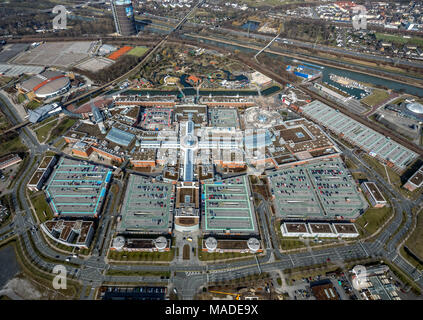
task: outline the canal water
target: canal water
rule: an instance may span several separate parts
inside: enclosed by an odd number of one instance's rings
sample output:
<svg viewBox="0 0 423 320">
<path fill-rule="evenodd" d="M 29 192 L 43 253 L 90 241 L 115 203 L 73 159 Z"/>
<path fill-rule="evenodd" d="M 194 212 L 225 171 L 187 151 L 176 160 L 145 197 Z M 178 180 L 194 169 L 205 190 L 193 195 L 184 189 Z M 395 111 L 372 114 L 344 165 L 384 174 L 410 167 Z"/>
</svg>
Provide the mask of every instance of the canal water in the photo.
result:
<svg viewBox="0 0 423 320">
<path fill-rule="evenodd" d="M 344 70 L 332 67 L 323 66 L 318 63 L 312 62 L 316 66 L 323 67 L 322 76 L 323 80 L 338 87 L 340 85 L 330 80 L 328 75 L 333 74 L 352 79 L 353 80 L 361 82 L 368 83 L 396 91 L 418 96 L 423 98 L 423 89 L 418 87 L 391 80 L 384 79 L 377 76 L 366 75 L 361 73 L 348 70 Z M 234 49 L 244 52 L 256 52 L 256 50 L 246 48 L 235 45 L 222 43 L 210 40 L 203 39 L 203 43 L 209 43 L 213 45 L 225 48 L 233 51 Z M 281 59 L 284 64 L 306 63 L 306 61 L 297 60 L 292 58 L 271 54 Z M 185 35 L 184 37 L 191 40 L 197 40 L 193 38 Z M 361 93 L 359 92 L 353 95 L 355 95 Z M 341 88 L 345 91 L 345 88 Z"/>
<path fill-rule="evenodd" d="M 6 283 L 12 279 L 16 274 L 20 272 L 20 268 L 18 263 L 16 259 L 15 252 L 13 246 L 9 245 L 0 249 L 0 289 L 4 287 Z"/>
<path fill-rule="evenodd" d="M 234 97 L 238 96 L 242 97 L 257 96 L 258 92 L 255 90 L 215 90 L 199 89 L 199 96 L 229 96 Z M 155 96 L 169 96 L 173 95 L 181 97 L 181 92 L 177 90 L 166 90 L 148 89 L 144 89 L 138 90 L 130 89 L 121 93 L 121 95 L 131 95 L 148 96 L 146 95 Z M 275 85 L 261 91 L 262 96 L 268 96 L 273 94 L 281 90 L 280 86 Z M 182 90 L 186 96 L 195 96 L 197 93 L 194 88 L 183 88 Z M 112 95 L 119 90 L 114 90 L 107 93 L 108 95 Z"/>
</svg>

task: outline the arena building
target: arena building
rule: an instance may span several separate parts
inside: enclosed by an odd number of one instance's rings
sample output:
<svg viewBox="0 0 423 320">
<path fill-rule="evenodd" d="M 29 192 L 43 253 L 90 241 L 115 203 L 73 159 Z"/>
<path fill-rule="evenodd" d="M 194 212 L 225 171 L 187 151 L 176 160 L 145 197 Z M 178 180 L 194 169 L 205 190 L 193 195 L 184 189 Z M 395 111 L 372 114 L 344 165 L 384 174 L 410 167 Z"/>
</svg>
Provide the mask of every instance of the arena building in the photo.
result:
<svg viewBox="0 0 423 320">
<path fill-rule="evenodd" d="M 385 108 L 386 110 L 394 112 L 398 114 L 399 116 L 407 118 L 415 121 L 422 122 L 423 122 L 423 106 L 421 103 L 408 101 L 407 100 L 398 105 L 387 105 Z"/>
<path fill-rule="evenodd" d="M 47 99 L 56 96 L 60 95 L 68 91 L 71 86 L 70 80 L 67 76 L 60 72 L 54 71 L 47 71 L 36 75 L 24 81 L 18 85 L 18 90 L 25 94 L 33 93 L 37 98 Z"/>
</svg>

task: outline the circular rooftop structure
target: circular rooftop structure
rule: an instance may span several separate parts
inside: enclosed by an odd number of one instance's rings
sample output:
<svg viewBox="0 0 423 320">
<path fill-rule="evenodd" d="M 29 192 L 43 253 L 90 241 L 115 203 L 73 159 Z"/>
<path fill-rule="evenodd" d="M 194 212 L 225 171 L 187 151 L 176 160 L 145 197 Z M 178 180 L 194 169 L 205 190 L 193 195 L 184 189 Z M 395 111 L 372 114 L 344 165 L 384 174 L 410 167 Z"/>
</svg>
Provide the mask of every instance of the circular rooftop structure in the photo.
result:
<svg viewBox="0 0 423 320">
<path fill-rule="evenodd" d="M 258 120 L 263 123 L 267 122 L 267 116 L 262 114 L 261 113 L 258 117 Z"/>
<path fill-rule="evenodd" d="M 283 118 L 281 116 L 277 111 L 269 110 L 264 109 L 260 107 L 254 107 L 246 110 L 243 116 L 246 128 L 268 128 L 283 122 Z"/>
<path fill-rule="evenodd" d="M 257 252 L 260 248 L 260 243 L 258 239 L 254 238 L 250 238 L 247 243 L 248 248 L 253 252 Z"/>
<path fill-rule="evenodd" d="M 406 107 L 409 111 L 414 113 L 417 114 L 423 114 L 423 105 L 419 103 L 410 103 L 406 105 Z"/>
<path fill-rule="evenodd" d="M 215 251 L 217 247 L 217 241 L 214 237 L 210 237 L 206 239 L 205 244 L 206 248 L 210 251 Z"/>
<path fill-rule="evenodd" d="M 116 237 L 113 241 L 113 248 L 117 250 L 121 250 L 125 245 L 125 238 L 123 236 L 120 236 Z"/>
<path fill-rule="evenodd" d="M 155 239 L 154 243 L 156 248 L 159 250 L 164 250 L 167 246 L 167 241 L 165 237 L 161 236 L 156 239 Z"/>
<path fill-rule="evenodd" d="M 198 137 L 195 136 L 191 134 L 188 134 L 182 138 L 181 143 L 182 147 L 189 149 L 193 149 L 197 147 L 198 141 Z"/>
</svg>

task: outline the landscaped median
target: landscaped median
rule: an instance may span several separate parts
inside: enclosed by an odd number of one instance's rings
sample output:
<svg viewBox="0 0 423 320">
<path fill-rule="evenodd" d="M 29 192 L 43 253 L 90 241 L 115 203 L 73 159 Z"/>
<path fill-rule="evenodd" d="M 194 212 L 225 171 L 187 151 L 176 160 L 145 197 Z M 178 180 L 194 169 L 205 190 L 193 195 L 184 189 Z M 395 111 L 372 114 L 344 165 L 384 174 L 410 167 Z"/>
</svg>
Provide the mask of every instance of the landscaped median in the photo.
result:
<svg viewBox="0 0 423 320">
<path fill-rule="evenodd" d="M 362 236 L 369 236 L 374 234 L 379 228 L 383 226 L 386 221 L 392 216 L 393 212 L 392 207 L 385 207 L 381 208 L 370 208 L 362 215 L 357 219 L 356 224 L 361 227 L 359 230 Z"/>
<path fill-rule="evenodd" d="M 133 251 L 132 252 L 126 251 L 118 251 L 110 250 L 108 256 L 109 261 L 113 263 L 113 262 L 117 263 L 126 262 L 169 262 L 173 260 L 174 254 L 174 248 L 169 251 L 163 252 L 155 252 Z"/>
<path fill-rule="evenodd" d="M 42 223 L 49 220 L 53 219 L 53 212 L 50 206 L 47 202 L 45 195 L 43 192 L 30 196 L 30 200 L 35 210 L 35 212 L 39 222 Z"/>
<path fill-rule="evenodd" d="M 143 276 L 147 277 L 148 276 L 169 277 L 171 276 L 171 271 L 137 271 L 117 270 L 110 269 L 106 271 L 106 275 L 111 276 Z"/>
<path fill-rule="evenodd" d="M 400 250 L 401 255 L 410 263 L 419 270 L 423 270 L 423 221 L 422 210 L 421 210 L 415 214 L 414 219 L 416 219 L 416 224 L 414 229 L 405 242 L 401 247 Z"/>
</svg>

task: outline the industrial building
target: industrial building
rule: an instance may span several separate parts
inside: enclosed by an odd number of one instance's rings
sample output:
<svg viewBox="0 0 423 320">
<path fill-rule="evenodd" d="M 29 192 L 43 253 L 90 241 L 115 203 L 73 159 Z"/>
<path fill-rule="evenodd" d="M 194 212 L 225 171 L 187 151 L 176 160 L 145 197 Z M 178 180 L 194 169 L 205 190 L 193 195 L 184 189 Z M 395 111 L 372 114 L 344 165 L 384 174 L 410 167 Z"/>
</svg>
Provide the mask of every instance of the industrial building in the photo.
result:
<svg viewBox="0 0 423 320">
<path fill-rule="evenodd" d="M 358 282 L 360 287 L 359 289 L 361 296 L 364 300 L 401 300 L 398 294 L 398 287 L 390 280 L 392 279 L 389 274 L 390 270 L 388 266 L 384 265 L 376 265 L 378 266 L 373 266 L 366 269 L 366 277 L 362 280 Z M 357 275 L 354 268 L 351 273 L 353 273 L 352 278 L 354 279 Z"/>
<path fill-rule="evenodd" d="M 136 29 L 134 15 L 134 11 L 132 5 L 132 0 L 112 0 L 111 3 L 112 11 L 114 19 L 116 30 L 117 33 L 123 36 L 128 36 L 136 34 Z"/>
<path fill-rule="evenodd" d="M 374 182 L 363 182 L 361 185 L 362 190 L 363 190 L 372 206 L 377 208 L 384 207 L 387 203 L 387 202 L 383 195 L 377 186 Z"/>
<path fill-rule="evenodd" d="M 71 85 L 70 80 L 67 76 L 60 72 L 48 70 L 42 73 L 36 75 L 28 79 L 17 85 L 17 88 L 23 93 L 29 95 L 33 94 L 35 97 L 45 99 L 60 95 L 68 91 Z"/>
<path fill-rule="evenodd" d="M 172 229 L 175 186 L 171 184 L 156 181 L 153 179 L 139 175 L 131 174 L 128 180 L 125 196 L 121 209 L 118 225 L 116 231 L 120 234 L 150 234 L 165 235 L 170 234 Z"/>
<path fill-rule="evenodd" d="M 366 201 L 362 195 L 358 190 L 357 186 L 340 158 L 340 157 L 317 161 L 291 168 L 287 168 L 267 173 L 270 191 L 272 195 L 276 216 L 280 218 L 289 219 L 301 218 L 316 219 L 347 219 L 352 220 L 358 217 L 368 206 Z"/>
<path fill-rule="evenodd" d="M 336 134 L 343 139 L 359 147 L 370 154 L 370 156 L 374 157 L 399 171 L 404 171 L 411 162 L 417 158 L 417 154 L 387 137 L 366 126 L 344 114 L 328 106 L 317 100 L 301 107 L 299 111 Z"/>
<path fill-rule="evenodd" d="M 102 166 L 91 164 L 85 162 L 63 158 L 59 162 L 52 174 L 48 182 L 45 191 L 47 197 L 47 201 L 50 205 L 55 216 L 66 217 L 91 218 L 96 218 L 100 215 L 102 208 L 112 176 L 112 171 Z"/>
</svg>

